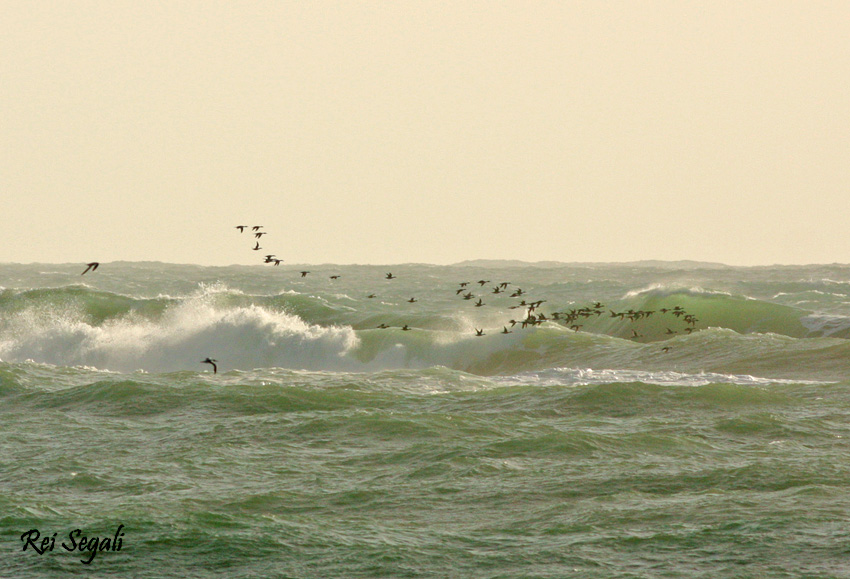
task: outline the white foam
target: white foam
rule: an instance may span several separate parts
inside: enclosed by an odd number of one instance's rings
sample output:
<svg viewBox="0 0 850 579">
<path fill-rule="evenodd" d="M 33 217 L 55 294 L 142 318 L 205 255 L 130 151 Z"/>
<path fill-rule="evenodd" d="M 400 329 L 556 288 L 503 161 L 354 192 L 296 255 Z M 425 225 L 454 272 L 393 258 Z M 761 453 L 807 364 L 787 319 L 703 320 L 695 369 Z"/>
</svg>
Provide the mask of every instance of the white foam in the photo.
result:
<svg viewBox="0 0 850 579">
<path fill-rule="evenodd" d="M 841 332 L 846 332 L 850 331 L 850 317 L 837 315 L 817 314 L 811 314 L 800 318 L 800 321 L 810 332 L 827 337 L 834 335 Z"/>
<path fill-rule="evenodd" d="M 220 371 L 266 367 L 283 367 L 297 369 L 332 369 L 347 370 L 358 365 L 346 355 L 359 344 L 356 335 L 350 327 L 325 327 L 308 324 L 297 316 L 253 306 L 224 308 L 215 305 L 214 295 L 227 289 L 218 287 L 206 287 L 190 298 L 168 308 L 158 320 L 149 320 L 133 314 L 92 326 L 77 310 L 31 309 L 18 313 L 0 328 L 0 358 L 9 361 L 31 360 L 42 363 L 70 366 L 87 366 L 124 372 L 138 370 L 157 372 L 206 369 L 199 361 L 209 356 L 218 360 Z"/>
<path fill-rule="evenodd" d="M 643 288 L 628 291 L 621 299 L 627 299 L 652 294 L 664 297 L 676 294 L 687 293 L 695 295 L 711 295 L 732 296 L 732 294 L 724 291 L 707 289 L 698 286 L 670 285 L 657 283 L 653 283 Z"/>
<path fill-rule="evenodd" d="M 545 386 L 552 385 L 565 385 L 578 386 L 599 384 L 633 382 L 670 386 L 702 386 L 714 383 L 729 383 L 741 385 L 799 384 L 804 383 L 821 384 L 827 382 L 763 378 L 750 375 L 735 375 L 703 372 L 697 373 L 686 373 L 671 371 L 650 371 L 607 369 L 596 370 L 588 368 L 554 368 L 537 372 L 524 372 L 513 376 L 501 378 L 495 376 L 494 381 L 511 384 L 525 384 L 534 383 Z"/>
</svg>

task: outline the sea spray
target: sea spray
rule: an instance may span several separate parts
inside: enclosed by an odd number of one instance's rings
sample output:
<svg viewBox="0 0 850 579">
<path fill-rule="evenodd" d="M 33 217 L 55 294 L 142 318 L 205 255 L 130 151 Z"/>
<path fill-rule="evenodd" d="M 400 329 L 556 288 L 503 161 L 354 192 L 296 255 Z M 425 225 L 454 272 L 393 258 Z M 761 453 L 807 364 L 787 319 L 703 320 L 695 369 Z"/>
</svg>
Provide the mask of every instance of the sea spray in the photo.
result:
<svg viewBox="0 0 850 579">
<path fill-rule="evenodd" d="M 357 344 L 357 338 L 351 329 L 308 324 L 296 316 L 251 305 L 222 306 L 207 290 L 169 305 L 155 317 L 142 316 L 130 309 L 96 324 L 77 306 L 56 307 L 49 304 L 38 304 L 13 314 L 5 323 L 0 348 L 0 358 L 8 360 L 27 360 L 69 366 L 83 365 L 118 371 L 146 370 L 152 372 L 167 372 L 196 367 L 194 361 L 202 359 L 211 353 L 223 352 L 224 368 L 284 367 L 317 368 L 335 367 L 343 370 L 345 354 Z"/>
</svg>

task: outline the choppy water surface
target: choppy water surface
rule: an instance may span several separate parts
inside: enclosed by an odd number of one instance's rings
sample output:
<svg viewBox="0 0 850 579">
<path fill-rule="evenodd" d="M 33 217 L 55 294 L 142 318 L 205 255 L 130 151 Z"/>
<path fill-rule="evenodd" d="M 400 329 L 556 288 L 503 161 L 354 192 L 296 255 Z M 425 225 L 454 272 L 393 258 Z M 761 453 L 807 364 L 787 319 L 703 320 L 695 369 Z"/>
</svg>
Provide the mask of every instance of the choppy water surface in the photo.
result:
<svg viewBox="0 0 850 579">
<path fill-rule="evenodd" d="M 8 576 L 261 577 L 843 577 L 850 573 L 849 468 L 850 266 L 738 268 L 684 264 L 567 266 L 342 266 L 209 268 L 152 263 L 114 263 L 83 276 L 75 265 L 0 265 L 0 504 L 1 559 Z M 34 529 L 40 537 L 25 549 L 21 536 Z M 216 358 L 218 374 L 200 360 Z"/>
</svg>

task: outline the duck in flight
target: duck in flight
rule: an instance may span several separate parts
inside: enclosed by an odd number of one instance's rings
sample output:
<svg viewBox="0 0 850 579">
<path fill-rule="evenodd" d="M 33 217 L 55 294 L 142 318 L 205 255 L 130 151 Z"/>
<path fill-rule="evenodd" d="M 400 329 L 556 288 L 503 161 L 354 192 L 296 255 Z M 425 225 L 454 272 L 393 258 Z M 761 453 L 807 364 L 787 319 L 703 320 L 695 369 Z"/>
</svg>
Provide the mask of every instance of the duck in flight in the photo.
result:
<svg viewBox="0 0 850 579">
<path fill-rule="evenodd" d="M 396 275 L 395 277 L 391 272 L 386 274 L 385 279 L 396 279 Z"/>
<path fill-rule="evenodd" d="M 242 225 L 238 225 L 240 226 L 235 226 L 236 229 L 239 229 L 240 233 L 244 232 L 245 228 L 249 226 Z"/>
<path fill-rule="evenodd" d="M 217 374 L 217 366 L 216 364 L 217 360 L 208 357 L 204 359 L 206 360 L 201 361 L 201 363 L 206 363 L 212 365 L 214 373 L 215 374 Z"/>
<path fill-rule="evenodd" d="M 301 277 L 306 277 L 309 272 L 310 274 L 310 271 L 300 271 Z"/>
<path fill-rule="evenodd" d="M 83 275 L 89 271 L 91 270 L 92 271 L 96 270 L 99 265 L 99 262 L 93 262 L 86 264 L 87 268 L 83 271 L 81 275 Z"/>
</svg>

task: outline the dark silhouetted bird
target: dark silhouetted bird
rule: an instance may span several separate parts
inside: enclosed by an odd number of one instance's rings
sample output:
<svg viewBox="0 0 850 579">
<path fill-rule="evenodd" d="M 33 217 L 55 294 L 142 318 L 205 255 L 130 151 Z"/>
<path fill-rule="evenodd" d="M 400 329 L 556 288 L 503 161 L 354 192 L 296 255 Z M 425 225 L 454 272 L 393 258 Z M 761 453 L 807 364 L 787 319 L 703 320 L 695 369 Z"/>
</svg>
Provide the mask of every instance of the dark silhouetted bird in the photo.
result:
<svg viewBox="0 0 850 579">
<path fill-rule="evenodd" d="M 212 365 L 214 373 L 215 375 L 217 372 L 217 366 L 216 364 L 217 360 L 208 357 L 204 360 L 200 362 L 202 363 L 206 363 Z"/>
</svg>

